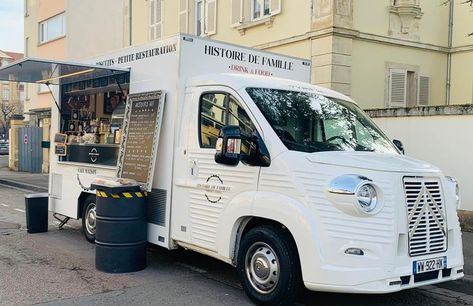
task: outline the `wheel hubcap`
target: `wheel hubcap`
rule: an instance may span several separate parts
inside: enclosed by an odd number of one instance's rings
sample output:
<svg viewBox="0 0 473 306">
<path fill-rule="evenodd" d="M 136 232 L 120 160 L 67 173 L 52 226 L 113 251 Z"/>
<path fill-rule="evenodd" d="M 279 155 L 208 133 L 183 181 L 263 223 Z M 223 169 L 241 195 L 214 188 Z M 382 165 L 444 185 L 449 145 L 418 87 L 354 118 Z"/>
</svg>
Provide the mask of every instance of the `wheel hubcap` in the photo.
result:
<svg viewBox="0 0 473 306">
<path fill-rule="evenodd" d="M 257 242 L 250 247 L 246 255 L 245 262 L 245 268 L 248 279 L 255 290 L 263 294 L 268 294 L 274 290 L 279 280 L 279 260 L 273 249 L 268 244 L 261 242 Z"/>
<path fill-rule="evenodd" d="M 86 223 L 85 221 L 87 231 L 91 234 L 94 235 L 96 231 L 96 208 L 95 204 L 93 205 L 91 205 L 88 210 L 86 216 Z"/>
</svg>

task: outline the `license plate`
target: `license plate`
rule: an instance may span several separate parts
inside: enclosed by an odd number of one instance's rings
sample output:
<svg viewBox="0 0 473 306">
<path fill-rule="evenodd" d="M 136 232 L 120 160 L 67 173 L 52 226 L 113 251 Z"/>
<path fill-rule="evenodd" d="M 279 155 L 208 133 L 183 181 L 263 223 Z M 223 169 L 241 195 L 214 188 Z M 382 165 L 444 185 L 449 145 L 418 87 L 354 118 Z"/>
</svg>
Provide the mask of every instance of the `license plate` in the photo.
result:
<svg viewBox="0 0 473 306">
<path fill-rule="evenodd" d="M 445 257 L 447 256 L 430 259 L 414 261 L 413 264 L 413 274 L 417 274 L 427 272 L 439 270 L 443 269 L 447 267 L 447 257 Z"/>
</svg>

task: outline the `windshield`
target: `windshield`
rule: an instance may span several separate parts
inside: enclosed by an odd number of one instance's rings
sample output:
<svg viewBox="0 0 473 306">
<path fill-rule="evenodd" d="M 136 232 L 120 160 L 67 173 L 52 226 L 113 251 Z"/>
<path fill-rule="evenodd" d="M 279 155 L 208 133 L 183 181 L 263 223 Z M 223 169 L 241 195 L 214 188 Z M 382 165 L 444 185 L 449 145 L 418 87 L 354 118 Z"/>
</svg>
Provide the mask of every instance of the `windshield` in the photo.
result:
<svg viewBox="0 0 473 306">
<path fill-rule="evenodd" d="M 333 151 L 365 151 L 397 153 L 396 149 L 379 129 L 356 104 L 338 99 L 325 97 L 314 93 L 263 88 L 246 88 L 247 92 L 254 101 L 281 140 L 289 150 L 308 152 Z"/>
</svg>

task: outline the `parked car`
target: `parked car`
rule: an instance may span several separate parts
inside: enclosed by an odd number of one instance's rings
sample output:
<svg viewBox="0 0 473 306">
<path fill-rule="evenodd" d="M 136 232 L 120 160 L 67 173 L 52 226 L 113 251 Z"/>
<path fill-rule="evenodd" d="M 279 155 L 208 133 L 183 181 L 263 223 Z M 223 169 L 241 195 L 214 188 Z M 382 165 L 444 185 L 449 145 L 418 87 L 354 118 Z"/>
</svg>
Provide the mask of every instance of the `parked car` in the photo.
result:
<svg viewBox="0 0 473 306">
<path fill-rule="evenodd" d="M 0 140 L 0 155 L 8 155 L 9 153 L 9 142 L 1 142 Z"/>
</svg>

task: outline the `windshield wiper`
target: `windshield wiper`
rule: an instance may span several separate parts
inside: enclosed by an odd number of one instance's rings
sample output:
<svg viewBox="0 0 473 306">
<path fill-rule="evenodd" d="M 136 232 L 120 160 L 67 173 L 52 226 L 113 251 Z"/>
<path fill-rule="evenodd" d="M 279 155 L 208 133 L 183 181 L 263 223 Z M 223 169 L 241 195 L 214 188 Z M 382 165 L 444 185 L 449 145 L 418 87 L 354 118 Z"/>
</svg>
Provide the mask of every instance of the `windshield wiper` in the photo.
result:
<svg viewBox="0 0 473 306">
<path fill-rule="evenodd" d="M 355 151 L 359 151 L 374 152 L 375 150 L 371 148 L 369 148 L 359 144 L 357 144 L 355 150 Z"/>
</svg>

